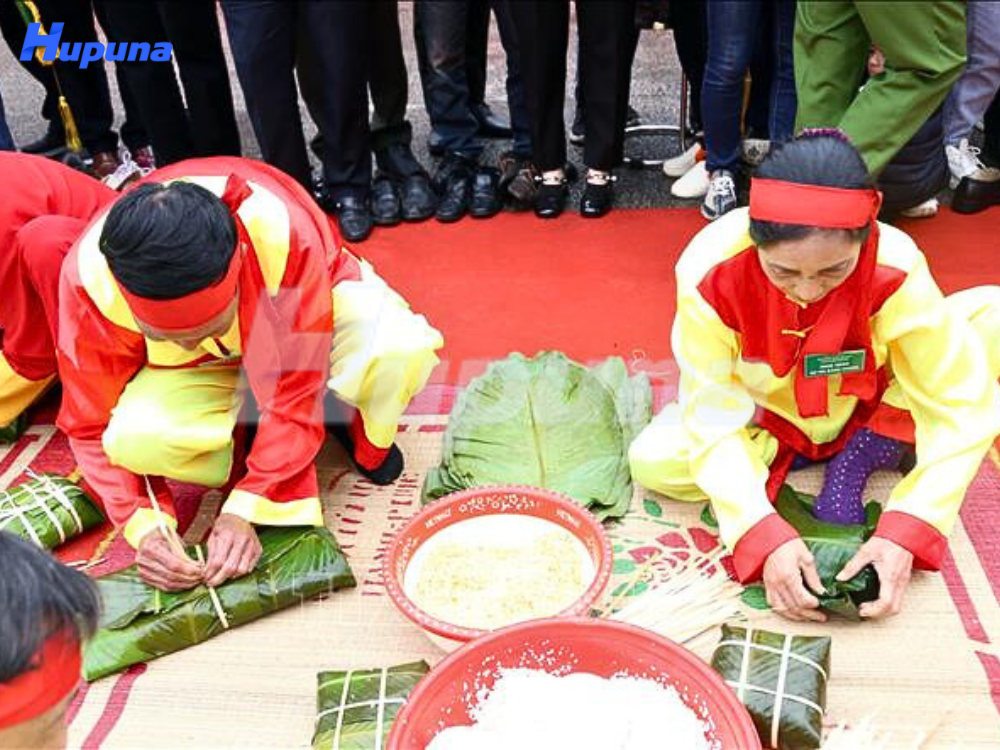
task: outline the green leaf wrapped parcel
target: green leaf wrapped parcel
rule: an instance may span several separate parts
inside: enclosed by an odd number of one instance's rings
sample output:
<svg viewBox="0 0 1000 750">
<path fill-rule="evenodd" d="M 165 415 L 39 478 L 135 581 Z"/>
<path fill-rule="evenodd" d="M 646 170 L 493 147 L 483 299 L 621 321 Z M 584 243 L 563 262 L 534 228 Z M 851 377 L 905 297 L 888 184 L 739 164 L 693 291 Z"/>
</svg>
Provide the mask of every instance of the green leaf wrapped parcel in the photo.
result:
<svg viewBox="0 0 1000 750">
<path fill-rule="evenodd" d="M 52 549 L 89 529 L 101 524 L 105 519 L 95 504 L 78 485 L 66 478 L 49 473 L 35 476 L 19 485 L 0 492 L 0 530 L 12 533 L 47 549 Z"/>
<path fill-rule="evenodd" d="M 312 747 L 316 750 L 370 750 L 384 746 L 395 719 L 409 694 L 429 671 L 428 663 L 422 661 L 392 667 L 359 671 L 327 671 L 318 673 L 317 718 Z"/>
<path fill-rule="evenodd" d="M 621 358 L 610 358 L 592 369 L 574 362 L 560 352 L 543 352 L 530 359 L 516 353 L 493 364 L 462 393 L 453 409 L 444 439 L 442 464 L 429 472 L 422 491 L 425 503 L 457 491 L 485 485 L 520 484 L 542 487 L 564 493 L 590 509 L 600 519 L 621 517 L 628 510 L 633 492 L 628 460 L 628 447 L 652 416 L 652 391 L 648 378 L 642 374 L 630 377 Z"/>
<path fill-rule="evenodd" d="M 869 503 L 866 509 L 866 522 L 862 525 L 841 525 L 818 520 L 813 513 L 814 497 L 796 491 L 786 485 L 780 492 L 776 504 L 777 513 L 798 531 L 813 555 L 820 578 L 826 590 L 824 594 L 818 596 L 822 609 L 851 620 L 860 620 L 859 608 L 861 604 L 877 599 L 879 595 L 878 575 L 872 566 L 866 566 L 857 576 L 846 582 L 837 581 L 836 577 L 848 562 L 875 531 L 881 511 L 878 503 Z"/>
<path fill-rule="evenodd" d="M 225 630 L 208 588 L 203 585 L 183 592 L 162 592 L 142 582 L 135 565 L 96 581 L 104 604 L 99 630 L 84 649 L 83 675 L 89 682 L 120 671 L 129 666 L 181 650 L 212 638 Z M 218 586 L 215 590 L 230 627 L 236 627 L 319 595 L 355 585 L 355 579 L 333 535 L 325 528 L 299 527 L 273 527 L 259 531 L 262 555 L 253 573 Z"/>
<path fill-rule="evenodd" d="M 764 746 L 778 750 L 809 750 L 821 747 L 823 718 L 826 706 L 826 691 L 830 673 L 830 638 L 787 635 L 749 628 L 723 625 L 721 638 L 712 657 L 711 666 L 718 672 L 748 709 Z"/>
</svg>

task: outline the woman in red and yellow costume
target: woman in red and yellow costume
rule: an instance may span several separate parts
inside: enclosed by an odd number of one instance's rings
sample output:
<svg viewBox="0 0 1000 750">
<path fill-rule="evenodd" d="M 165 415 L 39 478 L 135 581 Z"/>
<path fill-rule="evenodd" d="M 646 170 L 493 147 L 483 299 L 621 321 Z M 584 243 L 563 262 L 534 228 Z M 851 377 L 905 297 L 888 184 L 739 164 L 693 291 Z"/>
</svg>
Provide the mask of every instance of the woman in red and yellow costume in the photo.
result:
<svg viewBox="0 0 1000 750">
<path fill-rule="evenodd" d="M 399 417 L 434 368 L 442 338 L 361 260 L 343 249 L 326 215 L 293 179 L 262 163 L 236 158 L 210 158 L 179 163 L 153 173 L 89 226 L 64 263 L 60 290 L 59 369 L 65 391 L 58 424 L 67 433 L 82 473 L 137 554 L 138 569 L 147 582 L 165 589 L 188 588 L 203 581 L 212 586 L 253 569 L 261 551 L 253 525 L 323 525 L 314 461 L 325 437 L 323 400 L 327 387 L 357 410 L 341 436 L 358 470 L 374 482 L 393 482 L 402 470 L 402 456 L 393 442 Z M 230 484 L 235 480 L 209 538 L 205 566 L 175 555 L 160 523 L 177 524 L 165 478 L 214 487 Z M 233 461 L 238 418 L 251 399 L 260 415 L 246 461 Z"/>
<path fill-rule="evenodd" d="M 632 475 L 645 487 L 683 501 L 710 500 L 741 581 L 763 578 L 770 606 L 792 619 L 823 620 L 814 591 L 823 591 L 814 563 L 802 539 L 775 511 L 771 502 L 795 462 L 830 460 L 814 512 L 821 519 L 846 523 L 863 521 L 863 490 L 871 472 L 914 464 L 891 493 L 876 532 L 838 576 L 845 581 L 872 563 L 882 584 L 880 598 L 861 607 L 863 617 L 898 613 L 912 568 L 939 569 L 964 495 L 1000 428 L 1000 287 L 979 287 L 945 297 L 937 287 L 922 253 L 905 233 L 876 221 L 881 200 L 856 149 L 837 131 L 808 132 L 779 148 L 761 165 L 751 184 L 749 210 L 735 211 L 695 236 L 677 264 L 677 311 L 671 343 L 681 374 L 679 400 L 661 412 L 631 446 Z"/>
<path fill-rule="evenodd" d="M 62 262 L 69 248 L 96 213 L 115 198 L 115 192 L 94 179 L 57 162 L 36 156 L 0 151 L 0 328 L 2 335 L 0 353 L 0 441 L 13 440 L 19 435 L 24 413 L 47 389 L 55 379 L 57 369 L 53 334 L 58 316 L 58 281 Z"/>
</svg>

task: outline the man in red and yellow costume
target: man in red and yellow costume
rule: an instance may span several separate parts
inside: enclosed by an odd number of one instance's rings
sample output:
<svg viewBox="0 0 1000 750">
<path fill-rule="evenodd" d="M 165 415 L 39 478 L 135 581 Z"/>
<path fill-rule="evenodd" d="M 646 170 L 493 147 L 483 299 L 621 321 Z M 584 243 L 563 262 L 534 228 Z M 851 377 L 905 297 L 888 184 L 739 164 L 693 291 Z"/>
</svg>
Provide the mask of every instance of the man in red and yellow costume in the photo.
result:
<svg viewBox="0 0 1000 750">
<path fill-rule="evenodd" d="M 12 440 L 19 434 L 24 413 L 54 381 L 57 369 L 53 334 L 58 314 L 58 281 L 62 262 L 69 248 L 95 214 L 117 195 L 98 181 L 59 163 L 36 156 L 0 151 L 0 328 L 3 332 L 0 353 L 0 440 Z"/>
<path fill-rule="evenodd" d="M 805 133 L 777 150 L 761 166 L 751 185 L 750 210 L 734 211 L 696 236 L 677 264 L 677 311 L 671 343 L 681 374 L 679 403 L 668 406 L 635 441 L 629 453 L 634 478 L 644 486 L 681 500 L 710 500 L 741 580 L 763 578 L 772 607 L 793 619 L 822 620 L 815 595 L 823 589 L 807 547 L 794 529 L 777 515 L 771 502 L 795 462 L 829 460 L 823 489 L 816 500 L 815 514 L 823 520 L 846 523 L 863 522 L 863 490 L 874 470 L 903 468 L 915 445 L 915 464 L 891 493 L 875 534 L 839 575 L 847 580 L 872 563 L 882 584 L 880 599 L 862 606 L 861 615 L 872 617 L 898 612 L 912 567 L 938 569 L 966 491 L 1000 428 L 1000 287 L 981 287 L 944 297 L 931 276 L 924 256 L 905 233 L 876 221 L 880 200 L 857 150 L 837 132 Z"/>
<path fill-rule="evenodd" d="M 328 386 L 357 410 L 341 438 L 350 448 L 355 466 L 372 481 L 393 482 L 402 469 L 402 457 L 393 442 L 398 419 L 437 361 L 434 351 L 442 345 L 441 336 L 375 275 L 371 267 L 342 248 L 326 216 L 294 179 L 253 160 L 218 158 L 182 162 L 154 173 L 97 218 L 75 245 L 63 268 L 60 294 L 59 368 L 65 391 L 58 424 L 67 434 L 86 481 L 101 498 L 112 521 L 137 550 L 137 567 L 147 582 L 168 590 L 211 584 L 251 571 L 261 552 L 253 525 L 323 525 L 314 459 L 324 439 L 324 395 Z M 176 526 L 165 478 L 220 488 L 243 471 L 242 460 L 234 467 L 234 436 L 241 411 L 251 399 L 260 413 L 244 472 L 226 498 L 208 541 L 209 554 L 204 566 L 174 554 L 163 523 Z"/>
</svg>

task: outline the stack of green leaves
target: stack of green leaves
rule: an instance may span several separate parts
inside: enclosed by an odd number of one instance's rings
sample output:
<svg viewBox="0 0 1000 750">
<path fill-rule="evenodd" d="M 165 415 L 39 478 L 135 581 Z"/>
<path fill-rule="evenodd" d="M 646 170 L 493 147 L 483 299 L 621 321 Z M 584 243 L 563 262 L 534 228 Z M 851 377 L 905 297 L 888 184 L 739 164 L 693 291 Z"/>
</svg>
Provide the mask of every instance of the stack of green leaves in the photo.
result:
<svg viewBox="0 0 1000 750">
<path fill-rule="evenodd" d="M 866 506 L 866 523 L 857 525 L 841 525 L 818 520 L 813 513 L 814 497 L 798 492 L 786 485 L 780 491 L 776 504 L 777 513 L 799 532 L 813 556 L 825 592 L 818 596 L 822 609 L 851 620 L 860 620 L 859 607 L 866 602 L 876 600 L 879 595 L 879 579 L 873 566 L 866 566 L 857 576 L 846 582 L 837 581 L 836 577 L 876 529 L 882 506 L 873 502 Z"/>
<path fill-rule="evenodd" d="M 652 391 L 646 375 L 629 376 L 621 358 L 611 358 L 593 369 L 585 367 L 556 352 L 543 352 L 530 359 L 516 353 L 490 366 L 486 373 L 472 382 L 459 398 L 445 432 L 442 464 L 429 472 L 422 492 L 425 503 L 459 490 L 485 485 L 520 484 L 541 487 L 564 493 L 589 508 L 600 519 L 621 517 L 628 510 L 633 492 L 627 454 L 630 444 L 652 416 Z"/>
<path fill-rule="evenodd" d="M 28 427 L 27 415 L 23 413 L 6 425 L 0 426 L 0 445 L 5 444 L 14 444 L 23 434 Z"/>
<path fill-rule="evenodd" d="M 733 690 L 748 709 L 764 746 L 778 750 L 809 750 L 821 747 L 823 718 L 826 705 L 826 690 L 830 672 L 830 638 L 785 635 L 761 630 L 724 625 L 711 664 Z"/>
<path fill-rule="evenodd" d="M 315 750 L 377 750 L 383 747 L 397 715 L 409 694 L 430 669 L 423 661 L 391 667 L 359 671 L 327 671 L 318 673 L 317 720 L 312 745 Z"/>
<path fill-rule="evenodd" d="M 0 530 L 12 533 L 47 549 L 51 549 L 103 522 L 104 518 L 94 503 L 78 485 L 68 479 L 55 475 L 43 474 L 34 476 L 20 485 L 0 492 Z"/>
<path fill-rule="evenodd" d="M 212 589 L 202 585 L 183 592 L 162 592 L 145 584 L 134 566 L 98 580 L 103 606 L 100 628 L 84 649 L 84 678 L 90 681 L 118 672 L 134 664 L 147 661 L 198 644 L 219 634 L 228 627 L 236 627 L 318 595 L 355 585 L 355 579 L 334 537 L 326 528 L 276 527 L 259 531 L 263 554 L 253 572 Z M 223 609 L 226 624 L 219 615 L 218 606 Z"/>
</svg>

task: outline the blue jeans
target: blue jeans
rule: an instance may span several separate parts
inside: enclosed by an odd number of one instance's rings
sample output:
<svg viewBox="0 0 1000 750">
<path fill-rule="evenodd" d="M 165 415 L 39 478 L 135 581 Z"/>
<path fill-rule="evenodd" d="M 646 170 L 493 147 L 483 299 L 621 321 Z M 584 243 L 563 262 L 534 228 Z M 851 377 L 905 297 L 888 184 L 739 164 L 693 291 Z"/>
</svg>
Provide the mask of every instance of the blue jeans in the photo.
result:
<svg viewBox="0 0 1000 750">
<path fill-rule="evenodd" d="M 484 142 L 478 135 L 479 123 L 471 108 L 472 104 L 466 70 L 466 44 L 468 3 L 450 0 L 418 0 L 415 5 L 414 32 L 416 44 L 422 52 L 420 70 L 426 106 L 433 130 L 440 135 L 446 152 L 477 160 L 484 149 Z M 516 35 L 507 0 L 492 0 L 492 6 L 507 59 L 507 77 L 506 84 L 515 154 L 528 158 L 531 154 L 529 123 L 520 69 L 520 58 Z"/>
<path fill-rule="evenodd" d="M 777 0 L 773 4 L 760 0 L 707 0 L 709 50 L 702 93 L 702 115 L 705 129 L 706 167 L 710 173 L 719 169 L 736 171 L 740 165 L 741 147 L 740 117 L 743 103 L 745 73 L 751 65 L 761 17 L 769 5 L 773 13 L 769 37 L 773 48 L 774 69 L 771 83 L 768 125 L 771 140 L 781 142 L 792 137 L 796 112 L 796 94 L 793 61 L 793 39 L 795 23 L 795 0 Z"/>
<path fill-rule="evenodd" d="M 944 115 L 944 139 L 946 144 L 957 146 L 961 140 L 969 138 L 975 125 L 983 116 L 1000 90 L 1000 3 L 971 0 L 967 5 L 967 65 L 961 77 L 954 85 L 945 104 Z"/>
<path fill-rule="evenodd" d="M 6 122 L 2 96 L 0 94 L 0 151 L 11 151 L 15 150 L 13 139 Z"/>
</svg>

